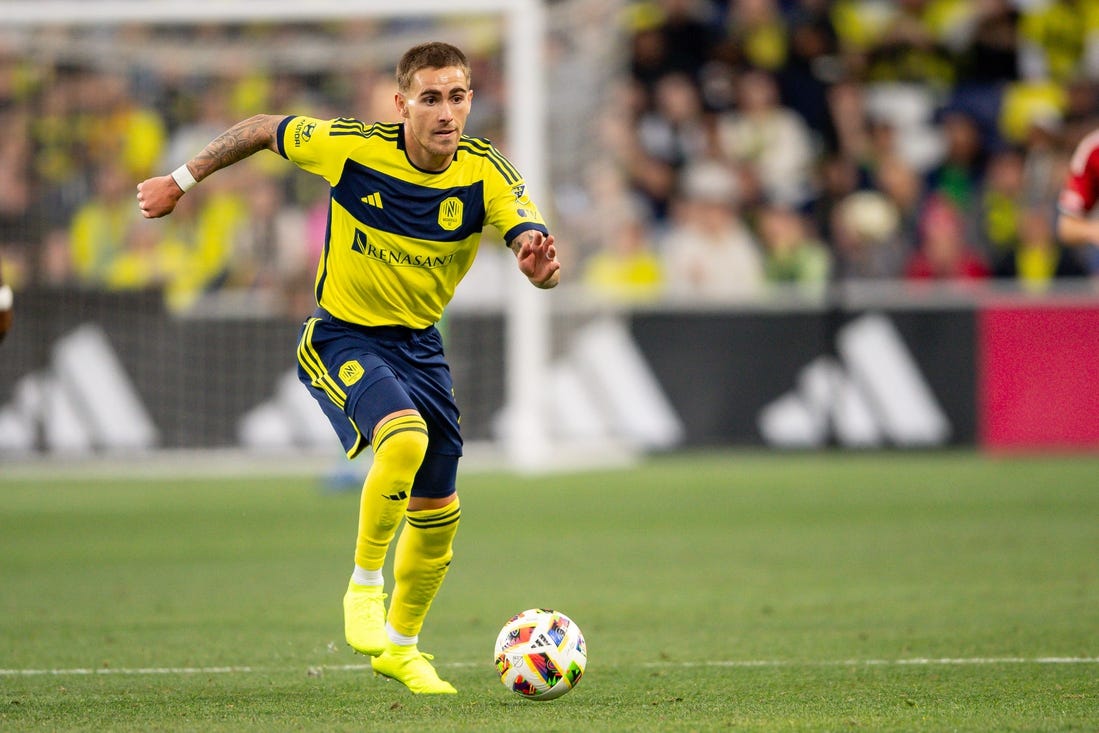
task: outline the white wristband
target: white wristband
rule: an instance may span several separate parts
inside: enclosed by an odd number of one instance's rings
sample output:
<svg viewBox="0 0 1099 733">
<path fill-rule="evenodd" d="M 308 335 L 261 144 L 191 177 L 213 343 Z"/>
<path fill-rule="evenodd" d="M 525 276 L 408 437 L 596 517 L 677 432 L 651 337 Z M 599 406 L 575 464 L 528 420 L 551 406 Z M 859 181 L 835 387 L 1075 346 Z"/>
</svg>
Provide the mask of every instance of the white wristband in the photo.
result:
<svg viewBox="0 0 1099 733">
<path fill-rule="evenodd" d="M 193 175 L 186 164 L 184 164 L 171 173 L 171 176 L 183 192 L 190 190 L 197 182 Z"/>
<path fill-rule="evenodd" d="M 0 312 L 6 312 L 12 308 L 14 299 L 13 292 L 10 286 L 5 284 L 5 285 L 0 286 Z"/>
</svg>

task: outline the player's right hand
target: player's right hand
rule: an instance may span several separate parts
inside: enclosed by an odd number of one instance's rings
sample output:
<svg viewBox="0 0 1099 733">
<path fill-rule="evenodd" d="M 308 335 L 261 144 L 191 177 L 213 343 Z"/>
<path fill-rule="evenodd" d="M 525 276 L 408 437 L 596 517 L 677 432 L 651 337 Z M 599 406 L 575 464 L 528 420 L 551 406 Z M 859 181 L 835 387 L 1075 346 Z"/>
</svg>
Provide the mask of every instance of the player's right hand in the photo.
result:
<svg viewBox="0 0 1099 733">
<path fill-rule="evenodd" d="M 158 218 L 170 214 L 174 209 L 183 192 L 170 174 L 147 179 L 138 184 L 136 197 L 142 214 L 145 218 Z"/>
</svg>

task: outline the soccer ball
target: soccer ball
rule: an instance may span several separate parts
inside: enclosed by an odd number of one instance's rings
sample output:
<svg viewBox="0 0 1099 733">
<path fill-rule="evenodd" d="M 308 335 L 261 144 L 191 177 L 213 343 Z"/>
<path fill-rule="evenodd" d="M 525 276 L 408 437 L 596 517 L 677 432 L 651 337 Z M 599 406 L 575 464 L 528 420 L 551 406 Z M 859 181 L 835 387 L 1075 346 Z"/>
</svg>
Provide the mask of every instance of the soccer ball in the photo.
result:
<svg viewBox="0 0 1099 733">
<path fill-rule="evenodd" d="M 495 666 L 503 685 L 523 697 L 534 700 L 550 700 L 562 696 L 576 685 L 584 673 L 587 659 L 586 643 L 579 626 L 563 613 L 546 609 L 528 609 L 512 617 L 501 629 L 495 644 Z"/>
</svg>

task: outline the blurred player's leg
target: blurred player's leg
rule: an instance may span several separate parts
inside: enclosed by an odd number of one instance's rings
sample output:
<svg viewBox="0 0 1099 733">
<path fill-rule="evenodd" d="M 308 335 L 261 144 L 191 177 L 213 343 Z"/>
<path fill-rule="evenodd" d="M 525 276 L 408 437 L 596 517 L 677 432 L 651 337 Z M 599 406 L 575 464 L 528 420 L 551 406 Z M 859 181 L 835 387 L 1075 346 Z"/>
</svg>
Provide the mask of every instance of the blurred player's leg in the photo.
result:
<svg viewBox="0 0 1099 733">
<path fill-rule="evenodd" d="M 407 414 L 390 419 L 378 427 L 373 437 L 374 461 L 365 481 L 361 498 L 355 557 L 355 570 L 344 598 L 345 633 L 348 644 L 357 651 L 369 655 L 381 654 L 389 640 L 385 630 L 385 615 L 382 570 L 387 552 L 407 507 L 413 480 L 424 456 L 428 441 L 426 422 L 417 414 Z"/>
</svg>

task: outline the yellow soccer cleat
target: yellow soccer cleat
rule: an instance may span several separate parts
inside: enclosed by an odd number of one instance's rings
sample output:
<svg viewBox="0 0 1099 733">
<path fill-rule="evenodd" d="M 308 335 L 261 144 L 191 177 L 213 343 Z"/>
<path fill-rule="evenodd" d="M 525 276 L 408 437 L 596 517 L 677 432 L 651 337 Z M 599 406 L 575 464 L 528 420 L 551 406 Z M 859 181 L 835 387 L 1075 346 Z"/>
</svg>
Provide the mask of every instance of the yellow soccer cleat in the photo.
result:
<svg viewBox="0 0 1099 733">
<path fill-rule="evenodd" d="M 433 656 L 420 652 L 415 645 L 405 646 L 390 644 L 382 654 L 371 659 L 375 673 L 402 682 L 413 694 L 456 694 L 456 690 L 452 685 L 439 677 L 435 669 L 429 661 Z"/>
<path fill-rule="evenodd" d="M 376 656 L 383 653 L 389 645 L 389 641 L 385 626 L 386 621 L 385 604 L 386 594 L 382 592 L 382 586 L 365 586 L 350 582 L 344 598 L 345 635 L 347 643 L 357 652 L 370 656 Z"/>
</svg>

